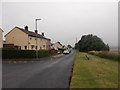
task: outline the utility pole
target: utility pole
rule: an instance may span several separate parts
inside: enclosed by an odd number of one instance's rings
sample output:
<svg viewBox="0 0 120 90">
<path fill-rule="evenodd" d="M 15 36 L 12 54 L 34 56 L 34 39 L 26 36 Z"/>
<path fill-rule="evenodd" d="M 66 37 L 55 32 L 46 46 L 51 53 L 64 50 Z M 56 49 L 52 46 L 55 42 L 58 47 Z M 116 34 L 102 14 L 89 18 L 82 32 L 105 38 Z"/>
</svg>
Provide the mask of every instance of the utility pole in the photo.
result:
<svg viewBox="0 0 120 90">
<path fill-rule="evenodd" d="M 37 23 L 38 20 L 42 20 L 40 19 L 35 19 L 36 27 L 35 34 L 36 32 L 36 60 L 38 57 L 38 47 L 37 40 L 38 36 Z"/>
</svg>

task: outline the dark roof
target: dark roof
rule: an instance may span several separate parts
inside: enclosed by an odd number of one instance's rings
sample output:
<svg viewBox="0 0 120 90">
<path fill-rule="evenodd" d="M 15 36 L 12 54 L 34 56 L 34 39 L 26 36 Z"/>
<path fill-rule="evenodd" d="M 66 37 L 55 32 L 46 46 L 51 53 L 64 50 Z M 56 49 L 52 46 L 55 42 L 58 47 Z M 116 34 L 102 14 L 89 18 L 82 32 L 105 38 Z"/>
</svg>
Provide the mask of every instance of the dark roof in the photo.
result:
<svg viewBox="0 0 120 90">
<path fill-rule="evenodd" d="M 57 44 L 58 43 L 62 46 L 63 46 L 58 40 Z"/>
<path fill-rule="evenodd" d="M 30 36 L 36 37 L 36 33 L 34 32 L 23 29 L 24 28 L 14 27 L 17 28 L 24 32 Z M 39 34 L 37 34 L 38 39 L 39 38 L 43 38 L 49 40 L 51 39 L 46 38 L 43 36 Z"/>
<path fill-rule="evenodd" d="M 36 37 L 36 33 L 31 31 L 26 30 L 22 28 L 16 27 L 17 28 L 24 32 L 30 36 Z M 37 36 L 41 38 L 44 37 L 42 35 L 38 34 Z"/>
</svg>

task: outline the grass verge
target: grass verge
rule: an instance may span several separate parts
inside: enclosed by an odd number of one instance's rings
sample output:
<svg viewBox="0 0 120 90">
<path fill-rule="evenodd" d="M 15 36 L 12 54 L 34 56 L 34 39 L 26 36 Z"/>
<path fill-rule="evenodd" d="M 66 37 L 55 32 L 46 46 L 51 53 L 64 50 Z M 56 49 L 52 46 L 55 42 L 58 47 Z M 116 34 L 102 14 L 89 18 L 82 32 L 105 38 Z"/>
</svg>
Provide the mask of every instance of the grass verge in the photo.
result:
<svg viewBox="0 0 120 90">
<path fill-rule="evenodd" d="M 71 82 L 70 88 L 117 88 L 118 86 L 118 62 L 113 60 L 106 59 L 91 55 L 86 53 L 82 53 L 78 52 L 77 55 L 75 62 L 74 68 L 73 70 L 73 74 Z M 86 55 L 90 57 L 90 60 L 87 60 L 85 56 Z"/>
</svg>

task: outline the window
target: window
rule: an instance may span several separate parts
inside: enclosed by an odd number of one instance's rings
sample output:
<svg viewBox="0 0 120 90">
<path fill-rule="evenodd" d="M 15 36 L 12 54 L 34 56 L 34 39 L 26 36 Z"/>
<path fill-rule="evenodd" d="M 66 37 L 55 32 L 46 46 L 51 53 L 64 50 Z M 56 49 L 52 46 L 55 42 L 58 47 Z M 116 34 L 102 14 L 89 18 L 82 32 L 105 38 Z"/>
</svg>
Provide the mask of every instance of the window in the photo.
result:
<svg viewBox="0 0 120 90">
<path fill-rule="evenodd" d="M 35 46 L 33 45 L 31 45 L 31 49 L 33 50 Z"/>
<path fill-rule="evenodd" d="M 21 46 L 19 46 L 19 50 L 21 50 Z"/>
<path fill-rule="evenodd" d="M 45 45 L 43 45 L 43 48 L 45 48 Z"/>
<path fill-rule="evenodd" d="M 27 46 L 23 46 L 25 47 L 26 50 L 27 48 Z"/>
<path fill-rule="evenodd" d="M 33 37 L 29 37 L 30 41 L 32 38 Z"/>
<path fill-rule="evenodd" d="M 38 46 L 36 46 L 35 49 L 38 49 Z"/>
</svg>

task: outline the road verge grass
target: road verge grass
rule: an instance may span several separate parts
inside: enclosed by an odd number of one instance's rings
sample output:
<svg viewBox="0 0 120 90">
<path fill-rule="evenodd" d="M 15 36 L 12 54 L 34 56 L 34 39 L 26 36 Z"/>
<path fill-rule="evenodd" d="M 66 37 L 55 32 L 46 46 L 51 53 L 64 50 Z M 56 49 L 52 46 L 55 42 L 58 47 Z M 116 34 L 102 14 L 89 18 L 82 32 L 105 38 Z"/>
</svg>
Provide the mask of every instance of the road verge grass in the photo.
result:
<svg viewBox="0 0 120 90">
<path fill-rule="evenodd" d="M 106 59 L 95 56 L 85 53 L 77 52 L 77 54 L 74 66 L 72 79 L 71 82 L 70 88 L 117 88 L 118 86 L 118 62 L 113 60 Z M 84 56 L 86 55 L 90 57 L 90 60 L 86 60 L 88 59 Z"/>
</svg>

